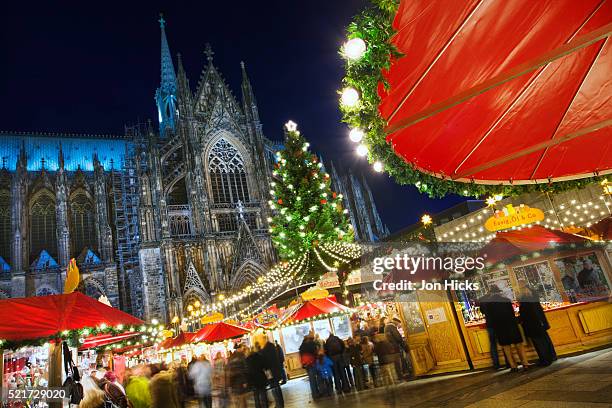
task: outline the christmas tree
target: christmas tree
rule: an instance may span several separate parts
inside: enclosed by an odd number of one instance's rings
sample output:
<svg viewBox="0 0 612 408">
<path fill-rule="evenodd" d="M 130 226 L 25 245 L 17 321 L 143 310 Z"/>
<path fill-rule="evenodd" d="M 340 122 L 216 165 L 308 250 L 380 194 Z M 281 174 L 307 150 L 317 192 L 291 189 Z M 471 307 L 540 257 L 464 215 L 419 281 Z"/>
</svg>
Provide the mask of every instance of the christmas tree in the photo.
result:
<svg viewBox="0 0 612 408">
<path fill-rule="evenodd" d="M 350 244 L 353 240 L 352 226 L 345 215 L 349 212 L 342 207 L 342 195 L 331 190 L 330 176 L 322 170 L 322 163 L 309 150 L 309 144 L 297 129 L 297 125 L 291 121 L 286 124 L 285 148 L 277 153 L 277 161 L 273 174 L 275 181 L 271 182 L 272 187 L 270 205 L 275 214 L 271 222 L 271 232 L 273 241 L 282 260 L 286 261 L 302 257 L 306 258 L 305 266 L 301 272 L 301 276 L 314 279 L 329 271 L 339 272 L 343 265 L 361 255 L 358 245 Z"/>
</svg>

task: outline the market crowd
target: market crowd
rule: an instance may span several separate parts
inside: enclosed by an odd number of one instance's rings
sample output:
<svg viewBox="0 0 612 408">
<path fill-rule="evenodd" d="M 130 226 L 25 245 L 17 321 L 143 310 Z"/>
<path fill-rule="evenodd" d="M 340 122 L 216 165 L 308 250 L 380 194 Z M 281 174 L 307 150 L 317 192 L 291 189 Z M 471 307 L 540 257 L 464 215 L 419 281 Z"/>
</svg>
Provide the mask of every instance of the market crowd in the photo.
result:
<svg viewBox="0 0 612 408">
<path fill-rule="evenodd" d="M 255 337 L 254 345 L 250 347 L 245 344 L 240 344 L 225 358 L 218 352 L 211 361 L 205 355 L 195 356 L 189 363 L 185 360 L 169 364 L 145 364 L 127 369 L 121 382 L 112 371 L 97 370 L 84 377 L 81 382 L 83 386 L 83 398 L 78 407 L 83 408 L 184 408 L 196 400 L 201 408 L 212 408 L 214 401 L 214 406 L 220 408 L 228 407 L 245 408 L 249 405 L 249 399 L 253 400 L 256 408 L 268 408 L 270 400 L 269 393 L 276 407 L 283 408 L 284 402 L 281 386 L 288 380 L 284 368 L 284 355 L 280 345 L 268 341 L 267 337 L 262 334 Z"/>
<path fill-rule="evenodd" d="M 324 396 L 331 396 L 334 389 L 338 393 L 346 393 L 355 390 L 359 391 L 367 388 L 390 385 L 408 379 L 412 376 L 407 343 L 399 332 L 398 327 L 402 323 L 398 317 L 389 318 L 384 317 L 379 320 L 363 320 L 359 326 L 353 331 L 353 336 L 344 341 L 332 333 L 325 341 L 312 331 L 305 336 L 299 349 L 301 362 L 307 373 L 311 392 L 314 399 Z"/>
</svg>

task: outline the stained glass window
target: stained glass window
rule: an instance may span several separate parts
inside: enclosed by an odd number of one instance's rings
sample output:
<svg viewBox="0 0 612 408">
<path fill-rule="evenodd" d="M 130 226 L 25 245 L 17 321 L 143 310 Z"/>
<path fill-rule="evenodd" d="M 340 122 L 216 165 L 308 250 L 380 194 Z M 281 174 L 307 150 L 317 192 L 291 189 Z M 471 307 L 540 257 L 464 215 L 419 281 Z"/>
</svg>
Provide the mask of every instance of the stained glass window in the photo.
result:
<svg viewBox="0 0 612 408">
<path fill-rule="evenodd" d="M 92 203 L 85 194 L 77 194 L 71 202 L 70 205 L 71 234 L 71 256 L 76 258 L 82 251 L 85 247 L 90 248 L 94 248 L 96 243 L 95 236 L 95 229 L 93 207 Z"/>
<path fill-rule="evenodd" d="M 31 207 L 30 213 L 31 217 L 30 228 L 30 261 L 34 261 L 44 248 L 54 257 L 57 253 L 56 216 L 55 201 L 49 194 L 43 193 L 36 200 Z"/>
<path fill-rule="evenodd" d="M 208 158 L 212 192 L 214 203 L 237 203 L 239 200 L 245 203 L 249 201 L 249 194 L 245 167 L 243 159 L 238 150 L 226 140 L 222 138 L 216 142 L 211 151 Z"/>
</svg>

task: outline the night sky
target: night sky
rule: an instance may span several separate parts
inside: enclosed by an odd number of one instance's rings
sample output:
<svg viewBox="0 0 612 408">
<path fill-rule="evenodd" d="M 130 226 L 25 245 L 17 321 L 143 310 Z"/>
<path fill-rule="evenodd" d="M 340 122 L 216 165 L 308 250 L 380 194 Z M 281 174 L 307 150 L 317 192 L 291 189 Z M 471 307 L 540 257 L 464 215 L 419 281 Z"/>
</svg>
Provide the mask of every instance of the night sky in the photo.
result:
<svg viewBox="0 0 612 408">
<path fill-rule="evenodd" d="M 289 119 L 295 121 L 316 152 L 321 154 L 325 163 L 333 160 L 338 167 L 349 167 L 366 174 L 384 222 L 394 231 L 416 222 L 424 212 L 435 213 L 463 200 L 457 196 L 435 201 L 417 192 L 414 187 L 399 186 L 384 174 L 374 173 L 366 162 L 354 154 L 354 144 L 348 140 L 346 126 L 341 123 L 337 93 L 343 73 L 342 61 L 337 52 L 344 39 L 344 30 L 353 16 L 366 6 L 367 0 L 251 1 L 142 1 L 104 2 L 104 7 L 97 8 L 90 2 L 9 2 L 3 5 L 0 38 L 2 61 L 0 65 L 0 130 L 122 134 L 124 124 L 157 118 L 153 97 L 160 80 L 160 35 L 158 17 L 160 11 L 164 13 L 169 44 L 174 57 L 180 52 L 194 92 L 206 60 L 203 50 L 208 41 L 215 51 L 214 62 L 238 98 L 240 98 L 240 60 L 245 61 L 258 103 L 265 134 L 269 139 L 282 139 L 282 125 Z"/>
</svg>

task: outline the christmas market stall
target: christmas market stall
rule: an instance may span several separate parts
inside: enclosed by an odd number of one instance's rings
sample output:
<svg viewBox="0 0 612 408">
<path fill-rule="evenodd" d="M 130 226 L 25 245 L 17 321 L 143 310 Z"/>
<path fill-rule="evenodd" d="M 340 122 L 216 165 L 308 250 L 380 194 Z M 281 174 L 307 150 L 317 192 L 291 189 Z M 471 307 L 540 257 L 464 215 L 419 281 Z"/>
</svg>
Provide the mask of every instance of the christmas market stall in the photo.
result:
<svg viewBox="0 0 612 408">
<path fill-rule="evenodd" d="M 1 371 L 3 387 L 29 387 L 37 385 L 55 387 L 61 386 L 66 375 L 62 367 L 62 342 L 70 346 L 72 356 L 75 361 L 77 347 L 84 345 L 91 347 L 105 346 L 110 344 L 140 336 L 149 329 L 141 320 L 78 292 L 67 294 L 0 300 L 0 349 L 3 355 Z"/>
<path fill-rule="evenodd" d="M 456 291 L 458 313 L 463 317 L 461 327 L 472 362 L 476 367 L 491 365 L 489 342 L 484 317 L 480 311 L 478 299 L 494 286 L 498 288 L 504 296 L 513 300 L 517 311 L 520 286 L 527 286 L 537 295 L 544 309 L 550 326 L 549 334 L 559 355 L 568 354 L 612 344 L 612 306 L 610 299 L 612 284 L 612 267 L 606 251 L 607 244 L 593 241 L 576 235 L 533 225 L 522 228 L 501 232 L 481 250 L 488 255 L 489 266 L 485 272 L 472 278 L 478 281 L 481 290 L 468 292 Z"/>
</svg>

